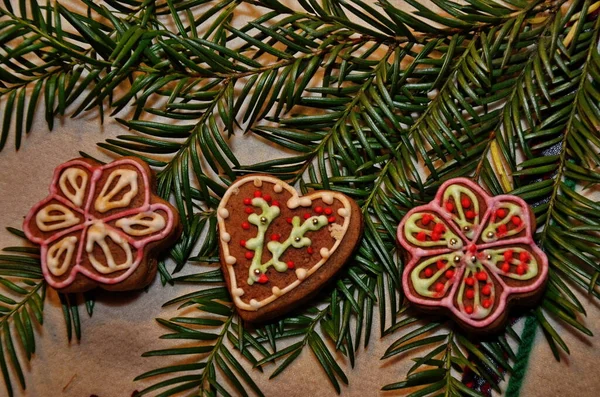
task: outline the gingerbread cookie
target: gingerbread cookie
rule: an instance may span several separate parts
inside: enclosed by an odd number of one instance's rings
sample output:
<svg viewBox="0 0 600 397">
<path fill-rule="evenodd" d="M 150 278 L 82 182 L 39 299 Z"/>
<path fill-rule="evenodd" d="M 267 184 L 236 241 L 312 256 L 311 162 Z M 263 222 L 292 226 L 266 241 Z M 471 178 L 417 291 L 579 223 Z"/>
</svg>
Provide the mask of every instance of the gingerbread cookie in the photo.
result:
<svg viewBox="0 0 600 397">
<path fill-rule="evenodd" d="M 410 302 L 421 309 L 449 314 L 463 327 L 471 331 L 492 332 L 502 327 L 507 315 L 508 306 L 515 303 L 529 304 L 542 294 L 548 274 L 548 263 L 546 255 L 537 247 L 532 238 L 535 227 L 535 220 L 527 204 L 518 197 L 510 195 L 490 196 L 474 182 L 464 178 L 456 178 L 448 181 L 441 185 L 434 200 L 428 204 L 414 208 L 404 217 L 398 228 L 398 240 L 407 252 L 407 262 L 403 275 L 403 289 Z"/>
<path fill-rule="evenodd" d="M 362 214 L 355 201 L 340 193 L 322 190 L 305 196 L 299 196 L 297 191 L 289 185 L 274 177 L 263 175 L 254 175 L 241 178 L 231 185 L 222 199 L 217 212 L 220 237 L 220 257 L 227 285 L 239 314 L 244 320 L 254 322 L 273 318 L 297 306 L 308 299 L 342 267 L 352 253 L 362 233 Z"/>
<path fill-rule="evenodd" d="M 157 269 L 154 255 L 176 240 L 180 233 L 178 213 L 171 205 L 154 194 L 155 184 L 153 173 L 146 163 L 136 158 L 125 157 L 106 165 L 84 158 L 72 160 L 56 167 L 50 189 L 50 195 L 32 208 L 24 222 L 24 232 L 31 241 L 41 245 L 41 261 L 43 274 L 49 285 L 62 292 L 82 292 L 98 287 L 108 290 L 130 290 L 144 287 L 154 279 Z"/>
</svg>

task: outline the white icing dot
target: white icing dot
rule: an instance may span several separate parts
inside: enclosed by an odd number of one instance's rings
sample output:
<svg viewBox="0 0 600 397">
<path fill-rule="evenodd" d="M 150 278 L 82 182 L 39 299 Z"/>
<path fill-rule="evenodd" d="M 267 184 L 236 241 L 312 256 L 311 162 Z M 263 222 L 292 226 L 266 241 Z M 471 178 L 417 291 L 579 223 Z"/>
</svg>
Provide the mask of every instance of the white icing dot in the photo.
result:
<svg viewBox="0 0 600 397">
<path fill-rule="evenodd" d="M 237 297 L 244 295 L 244 290 L 241 288 L 236 288 L 232 290 L 232 294 L 235 296 L 239 296 Z"/>
<path fill-rule="evenodd" d="M 225 208 L 220 208 L 218 211 L 218 215 L 225 219 L 229 217 L 229 211 Z"/>
<path fill-rule="evenodd" d="M 262 180 L 258 178 L 255 178 L 253 182 L 255 187 L 261 187 L 262 185 Z"/>
<path fill-rule="evenodd" d="M 261 307 L 261 304 L 255 299 L 251 299 L 250 302 L 249 302 L 252 308 L 257 309 Z"/>
<path fill-rule="evenodd" d="M 343 217 L 347 217 L 349 215 L 349 211 L 345 208 L 341 208 L 339 209 L 338 210 L 338 215 L 342 216 Z"/>
<path fill-rule="evenodd" d="M 329 205 L 333 204 L 333 195 L 328 193 L 325 193 L 322 195 L 322 199 L 324 203 Z"/>
<path fill-rule="evenodd" d="M 281 185 L 279 184 L 275 184 L 273 187 L 274 192 L 278 193 L 282 192 L 283 189 Z"/>
<path fill-rule="evenodd" d="M 229 233 L 225 232 L 221 234 L 221 237 L 222 241 L 227 242 L 229 242 L 231 239 L 231 237 Z"/>
<path fill-rule="evenodd" d="M 312 200 L 310 198 L 306 197 L 301 197 L 299 201 L 300 205 L 304 207 L 307 207 L 312 205 Z"/>
<path fill-rule="evenodd" d="M 298 268 L 300 269 L 296 269 L 296 274 L 298 279 L 302 281 L 303 280 L 306 278 L 307 274 L 307 273 L 306 269 L 302 268 Z"/>
<path fill-rule="evenodd" d="M 237 259 L 233 256 L 230 255 L 226 257 L 226 262 L 228 265 L 232 265 L 236 263 Z"/>
<path fill-rule="evenodd" d="M 320 249 L 320 253 L 321 257 L 326 258 L 328 258 L 330 254 L 330 251 L 326 248 L 324 247 Z"/>
<path fill-rule="evenodd" d="M 282 293 L 281 289 L 275 286 L 272 289 L 272 294 L 276 296 L 280 296 Z"/>
<path fill-rule="evenodd" d="M 287 203 L 287 207 L 291 209 L 295 209 L 296 208 L 300 205 L 299 200 L 297 197 L 293 197 L 289 199 Z"/>
</svg>

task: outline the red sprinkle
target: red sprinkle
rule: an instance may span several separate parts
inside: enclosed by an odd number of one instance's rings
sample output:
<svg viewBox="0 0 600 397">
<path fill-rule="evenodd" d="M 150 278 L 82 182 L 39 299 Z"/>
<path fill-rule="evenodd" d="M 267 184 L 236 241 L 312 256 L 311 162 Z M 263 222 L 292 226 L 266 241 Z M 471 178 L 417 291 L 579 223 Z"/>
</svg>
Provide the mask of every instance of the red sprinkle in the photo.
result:
<svg viewBox="0 0 600 397">
<path fill-rule="evenodd" d="M 313 248 L 309 246 L 307 249 L 307 253 L 309 254 L 313 254 L 314 253 L 314 249 Z"/>
<path fill-rule="evenodd" d="M 445 205 L 445 207 L 448 212 L 452 212 L 454 210 L 454 206 L 453 203 L 450 202 L 446 202 Z"/>
<path fill-rule="evenodd" d="M 252 207 L 247 207 L 246 206 L 245 211 L 247 214 L 252 214 L 254 211 Z"/>
<path fill-rule="evenodd" d="M 504 224 L 502 224 L 498 226 L 497 230 L 497 234 L 500 236 L 501 236 L 507 233 L 507 226 Z"/>
<path fill-rule="evenodd" d="M 431 236 L 431 240 L 434 241 L 439 241 L 441 239 L 441 235 L 439 233 L 433 232 Z"/>
<path fill-rule="evenodd" d="M 279 201 L 275 200 L 273 200 L 272 205 L 273 206 L 281 207 L 280 206 L 280 205 Z"/>
<path fill-rule="evenodd" d="M 262 196 L 262 195 L 261 191 L 257 190 L 254 193 L 254 197 L 257 198 Z"/>
<path fill-rule="evenodd" d="M 436 264 L 437 268 L 440 269 L 444 268 L 445 267 L 445 263 L 441 260 L 438 260 Z"/>
<path fill-rule="evenodd" d="M 434 285 L 434 288 L 437 293 L 438 292 L 442 292 L 444 288 L 444 284 L 440 282 L 439 282 Z"/>
<path fill-rule="evenodd" d="M 492 302 L 490 299 L 484 299 L 482 302 L 482 306 L 487 309 L 488 308 L 491 306 Z"/>
<path fill-rule="evenodd" d="M 246 246 L 246 240 L 241 240 L 240 243 L 241 246 L 244 247 Z"/>
<path fill-rule="evenodd" d="M 454 274 L 454 270 L 448 269 L 445 273 L 446 278 L 451 279 L 453 278 Z"/>
<path fill-rule="evenodd" d="M 466 285 L 471 286 L 472 286 L 476 283 L 475 282 L 474 278 L 470 277 L 466 277 L 464 281 Z"/>
<path fill-rule="evenodd" d="M 419 233 L 418 231 L 416 238 L 418 241 L 422 241 L 422 242 L 426 240 L 426 233 L 424 231 L 420 231 Z"/>
<path fill-rule="evenodd" d="M 433 273 L 432 269 L 428 268 L 426 268 L 424 272 L 425 276 L 428 278 L 432 276 L 433 274 Z"/>
<path fill-rule="evenodd" d="M 519 260 L 522 262 L 529 262 L 530 258 L 529 252 L 523 251 L 519 253 Z"/>
<path fill-rule="evenodd" d="M 516 272 L 518 275 L 522 275 L 525 274 L 526 270 L 526 268 L 523 264 L 519 264 L 516 268 Z"/>
<path fill-rule="evenodd" d="M 509 261 L 512 260 L 513 256 L 513 251 L 509 249 L 510 250 L 506 250 L 503 254 L 505 261 Z"/>
<path fill-rule="evenodd" d="M 269 194 L 265 194 L 263 197 L 263 199 L 267 202 L 271 202 L 272 198 Z"/>
<path fill-rule="evenodd" d="M 475 244 L 471 243 L 472 244 L 469 244 L 467 248 L 469 252 L 474 253 L 477 251 L 477 246 Z"/>
<path fill-rule="evenodd" d="M 461 204 L 463 208 L 467 208 L 471 206 L 471 201 L 467 198 L 462 198 L 461 200 Z"/>
<path fill-rule="evenodd" d="M 323 212 L 323 208 L 320 206 L 318 206 L 314 208 L 314 212 L 318 214 L 324 213 Z"/>
<path fill-rule="evenodd" d="M 504 262 L 502 265 L 501 270 L 506 273 L 508 273 L 510 270 L 510 264 L 508 262 Z"/>
<path fill-rule="evenodd" d="M 309 214 L 311 213 L 306 213 L 303 215 L 304 219 L 309 219 L 311 215 Z"/>
<path fill-rule="evenodd" d="M 261 275 L 258 279 L 257 281 L 262 284 L 264 284 L 269 281 L 268 277 L 264 274 L 261 274 Z"/>
<path fill-rule="evenodd" d="M 421 221 L 424 226 L 427 226 L 434 218 L 431 214 L 427 214 L 427 213 L 422 216 Z"/>
<path fill-rule="evenodd" d="M 250 228 L 250 224 L 247 222 L 243 222 L 241 225 L 243 229 L 248 230 Z"/>
<path fill-rule="evenodd" d="M 246 259 L 252 259 L 254 256 L 254 252 L 252 251 L 247 251 L 245 254 Z"/>
<path fill-rule="evenodd" d="M 487 279 L 488 278 L 486 273 L 482 271 L 478 272 L 477 271 L 476 276 L 477 280 L 482 281 L 486 281 Z"/>
<path fill-rule="evenodd" d="M 466 218 L 470 220 L 474 219 L 475 217 L 475 212 L 471 210 L 467 210 L 465 213 Z"/>
<path fill-rule="evenodd" d="M 243 203 L 246 205 L 251 205 L 252 201 L 250 198 L 244 198 Z"/>
<path fill-rule="evenodd" d="M 442 234 L 445 232 L 445 227 L 443 223 L 438 223 L 434 226 L 433 231 L 437 233 Z"/>
<path fill-rule="evenodd" d="M 511 222 L 516 226 L 520 226 L 522 222 L 522 221 L 518 216 L 514 216 L 511 218 Z"/>
<path fill-rule="evenodd" d="M 279 234 L 275 233 L 273 233 L 270 238 L 272 242 L 273 241 L 279 241 L 279 240 L 281 236 Z"/>
<path fill-rule="evenodd" d="M 500 208 L 501 209 L 496 210 L 496 217 L 500 218 L 504 218 L 506 215 L 506 211 L 504 209 Z"/>
<path fill-rule="evenodd" d="M 293 269 L 295 266 L 293 261 L 289 261 L 285 264 L 287 264 L 288 269 Z"/>
<path fill-rule="evenodd" d="M 467 299 L 473 299 L 475 294 L 473 289 L 469 289 L 466 291 L 466 295 Z"/>
<path fill-rule="evenodd" d="M 474 310 L 473 307 L 474 306 L 469 305 L 467 306 L 465 306 L 465 312 L 468 314 L 472 314 Z"/>
<path fill-rule="evenodd" d="M 487 296 L 491 295 L 491 289 L 490 285 L 485 285 L 482 289 L 482 294 Z"/>
<path fill-rule="evenodd" d="M 337 219 L 333 216 L 332 216 L 328 218 L 328 222 L 330 223 L 334 223 L 336 220 Z"/>
<path fill-rule="evenodd" d="M 286 217 L 286 222 L 290 224 L 292 224 L 292 219 L 293 218 L 289 217 L 287 219 Z"/>
<path fill-rule="evenodd" d="M 326 208 L 325 207 L 324 212 L 326 215 L 331 215 L 333 212 L 331 208 Z"/>
</svg>

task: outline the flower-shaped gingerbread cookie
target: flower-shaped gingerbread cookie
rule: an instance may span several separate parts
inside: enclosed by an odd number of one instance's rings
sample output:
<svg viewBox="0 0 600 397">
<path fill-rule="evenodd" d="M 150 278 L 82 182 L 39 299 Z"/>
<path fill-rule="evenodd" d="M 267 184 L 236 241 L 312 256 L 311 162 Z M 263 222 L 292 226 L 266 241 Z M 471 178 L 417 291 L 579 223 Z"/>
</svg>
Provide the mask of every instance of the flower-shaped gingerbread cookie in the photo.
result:
<svg viewBox="0 0 600 397">
<path fill-rule="evenodd" d="M 476 184 L 465 178 L 456 178 L 444 183 L 431 203 L 412 209 L 403 219 L 398 228 L 398 239 L 410 257 L 403 274 L 403 288 L 408 299 L 416 306 L 431 311 L 444 311 L 450 314 L 465 328 L 477 331 L 492 331 L 502 326 L 507 314 L 507 303 L 518 300 L 525 304 L 541 294 L 547 277 L 548 265 L 546 256 L 535 244 L 532 237 L 535 221 L 527 204 L 520 198 L 510 195 L 490 196 Z"/>
<path fill-rule="evenodd" d="M 148 253 L 163 248 L 177 237 L 179 230 L 177 213 L 171 205 L 153 194 L 153 175 L 147 164 L 140 160 L 126 157 L 106 165 L 87 159 L 75 159 L 56 167 L 50 189 L 50 195 L 32 208 L 24 222 L 25 235 L 33 242 L 41 245 L 41 260 L 44 277 L 51 286 L 65 292 L 82 292 L 98 286 L 110 290 L 128 290 L 143 287 L 152 281 L 156 273 L 156 260 L 149 257 Z"/>
</svg>

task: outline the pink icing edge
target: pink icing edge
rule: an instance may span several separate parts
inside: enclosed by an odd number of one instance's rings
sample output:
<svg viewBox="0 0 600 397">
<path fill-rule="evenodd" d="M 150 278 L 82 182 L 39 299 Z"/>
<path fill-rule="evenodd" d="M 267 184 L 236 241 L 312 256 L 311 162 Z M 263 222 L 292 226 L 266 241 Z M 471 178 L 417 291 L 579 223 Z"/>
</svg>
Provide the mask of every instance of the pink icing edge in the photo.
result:
<svg viewBox="0 0 600 397">
<path fill-rule="evenodd" d="M 125 159 L 118 160 L 105 165 L 93 166 L 79 159 L 75 159 L 61 164 L 55 168 L 49 191 L 50 195 L 37 203 L 28 213 L 23 224 L 24 233 L 29 240 L 41 245 L 41 266 L 43 275 L 48 284 L 57 289 L 65 288 L 73 282 L 77 274 L 81 273 L 98 283 L 112 285 L 120 282 L 128 277 L 137 269 L 143 258 L 145 245 L 153 241 L 162 239 L 173 230 L 174 214 L 169 207 L 161 203 L 150 204 L 150 188 L 149 177 L 143 167 L 133 160 Z M 138 241 L 131 242 L 132 238 L 126 237 L 129 243 L 137 250 L 136 259 L 130 268 L 120 276 L 115 278 L 110 278 L 98 275 L 86 269 L 80 265 L 83 248 L 82 242 L 87 231 L 87 221 L 55 234 L 45 240 L 35 237 L 31 232 L 29 225 L 31 219 L 44 204 L 53 199 L 59 199 L 57 182 L 63 170 L 74 165 L 79 165 L 84 167 L 92 173 L 90 186 L 84 212 L 86 218 L 95 192 L 96 183 L 104 170 L 120 165 L 133 165 L 142 176 L 144 183 L 144 205 L 130 210 L 122 211 L 104 219 L 105 222 L 129 216 L 156 208 L 167 212 L 168 218 L 165 228 L 159 233 Z M 78 248 L 75 265 L 70 272 L 69 277 L 61 282 L 55 281 L 49 271 L 46 263 L 48 244 L 77 229 L 83 229 L 78 242 Z M 82 212 L 70 203 L 69 208 Z"/>
<path fill-rule="evenodd" d="M 434 199 L 430 203 L 413 208 L 403 218 L 397 230 L 397 237 L 402 246 L 411 254 L 411 259 L 404 269 L 402 281 L 404 292 L 409 301 L 421 306 L 440 307 L 446 308 L 463 322 L 474 328 L 484 328 L 498 319 L 506 308 L 509 296 L 513 294 L 521 294 L 533 291 L 542 286 L 546 281 L 548 273 L 548 260 L 546 255 L 535 243 L 529 227 L 525 228 L 527 235 L 516 239 L 500 240 L 495 242 L 479 245 L 480 249 L 521 243 L 529 246 L 540 258 L 539 268 L 540 276 L 534 283 L 525 287 L 509 287 L 501 280 L 499 275 L 484 265 L 489 273 L 499 281 L 504 289 L 499 298 L 499 303 L 492 315 L 482 320 L 474 320 L 459 311 L 453 303 L 454 293 L 460 282 L 454 282 L 447 296 L 440 300 L 427 300 L 413 295 L 410 290 L 409 275 L 426 251 L 428 257 L 451 252 L 451 250 L 442 248 L 431 250 L 425 250 L 411 245 L 404 239 L 403 232 L 404 226 L 409 216 L 416 212 L 425 212 L 429 210 L 442 218 L 455 229 L 454 224 L 441 209 L 440 205 L 444 192 L 448 185 L 459 183 L 465 184 L 483 198 L 487 205 L 487 210 L 482 218 L 480 226 L 473 240 L 478 238 L 490 215 L 490 210 L 496 202 L 507 201 L 517 201 L 525 211 L 526 218 L 525 223 L 530 225 L 530 209 L 526 202 L 517 196 L 504 194 L 493 197 L 489 196 L 479 185 L 466 178 L 454 178 L 443 183 L 438 190 Z M 461 267 L 460 273 L 456 275 L 457 280 L 462 278 L 465 267 Z M 468 241 L 459 231 L 459 235 L 464 241 Z"/>
</svg>

